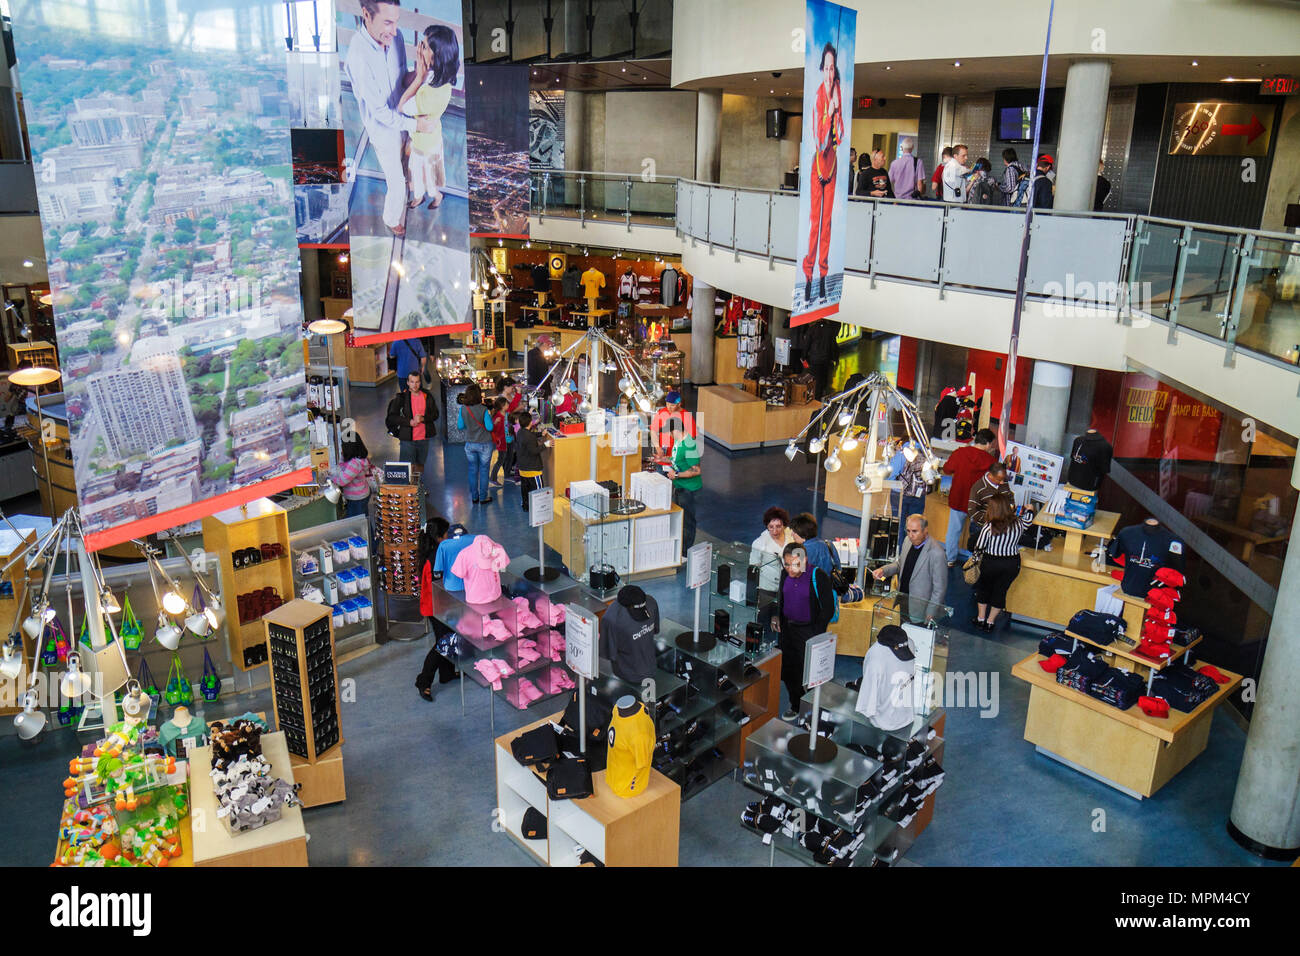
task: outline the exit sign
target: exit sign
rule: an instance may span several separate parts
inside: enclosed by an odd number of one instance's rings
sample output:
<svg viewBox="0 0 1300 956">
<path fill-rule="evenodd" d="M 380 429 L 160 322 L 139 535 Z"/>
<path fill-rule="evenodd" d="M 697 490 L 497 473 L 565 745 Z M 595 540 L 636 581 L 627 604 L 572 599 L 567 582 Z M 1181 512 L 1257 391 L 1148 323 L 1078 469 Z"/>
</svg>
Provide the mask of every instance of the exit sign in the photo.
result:
<svg viewBox="0 0 1300 956">
<path fill-rule="evenodd" d="M 1275 76 L 1266 78 L 1262 81 L 1260 92 L 1264 94 L 1285 95 L 1291 95 L 1300 90 L 1300 83 L 1293 76 Z"/>
<path fill-rule="evenodd" d="M 857 104 L 858 108 L 863 110 L 868 109 L 872 106 L 874 101 L 873 97 L 862 97 L 858 99 Z"/>
</svg>

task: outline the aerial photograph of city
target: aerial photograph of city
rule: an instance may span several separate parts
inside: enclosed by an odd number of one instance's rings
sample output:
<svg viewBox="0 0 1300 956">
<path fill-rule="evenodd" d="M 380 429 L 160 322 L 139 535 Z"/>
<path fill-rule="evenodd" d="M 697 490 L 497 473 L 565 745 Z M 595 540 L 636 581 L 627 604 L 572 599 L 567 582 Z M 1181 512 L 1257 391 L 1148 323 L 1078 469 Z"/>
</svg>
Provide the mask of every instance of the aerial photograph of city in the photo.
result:
<svg viewBox="0 0 1300 956">
<path fill-rule="evenodd" d="M 14 4 L 18 70 L 25 98 L 56 323 L 64 365 L 65 400 L 83 522 L 92 534 L 126 526 L 267 481 L 308 468 L 307 418 L 290 149 L 289 114 L 283 38 L 275 29 L 274 3 L 230 1 L 196 10 L 127 2 L 90 21 L 79 3 Z"/>
</svg>

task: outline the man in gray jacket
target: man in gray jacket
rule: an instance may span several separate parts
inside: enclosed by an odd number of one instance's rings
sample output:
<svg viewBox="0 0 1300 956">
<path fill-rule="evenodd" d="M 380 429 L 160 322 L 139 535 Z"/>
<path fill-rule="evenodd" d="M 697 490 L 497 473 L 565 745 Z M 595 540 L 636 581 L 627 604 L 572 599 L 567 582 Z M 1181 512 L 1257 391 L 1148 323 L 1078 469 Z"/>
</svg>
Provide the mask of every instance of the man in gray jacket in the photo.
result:
<svg viewBox="0 0 1300 956">
<path fill-rule="evenodd" d="M 944 544 L 929 536 L 927 519 L 921 514 L 912 514 L 906 518 L 906 534 L 910 545 L 897 561 L 872 571 L 874 579 L 881 580 L 898 574 L 900 599 L 904 600 L 907 617 L 914 623 L 929 623 L 936 615 L 945 598 L 948 579 L 948 569 Z"/>
</svg>

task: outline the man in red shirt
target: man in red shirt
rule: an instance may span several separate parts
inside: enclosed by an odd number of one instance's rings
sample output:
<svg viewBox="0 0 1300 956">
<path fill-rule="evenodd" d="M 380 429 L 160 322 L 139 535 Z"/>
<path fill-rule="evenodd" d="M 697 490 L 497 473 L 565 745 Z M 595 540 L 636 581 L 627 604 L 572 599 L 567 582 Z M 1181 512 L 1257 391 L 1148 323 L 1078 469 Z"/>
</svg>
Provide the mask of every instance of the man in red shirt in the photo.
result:
<svg viewBox="0 0 1300 956">
<path fill-rule="evenodd" d="M 943 187 L 942 178 L 946 163 L 952 156 L 952 147 L 945 147 L 942 152 L 942 156 L 941 161 L 937 165 L 931 178 L 931 184 L 934 190 L 934 195 L 937 200 L 943 200 Z M 950 563 L 952 559 L 950 553 Z"/>
<path fill-rule="evenodd" d="M 415 475 L 421 474 L 428 455 L 428 438 L 436 434 L 436 427 L 433 423 L 437 420 L 439 412 L 431 394 L 421 386 L 420 374 L 417 369 L 407 376 L 406 387 L 399 391 L 389 404 L 386 414 L 386 426 L 390 435 L 399 440 L 399 460 L 412 463 Z"/>
<path fill-rule="evenodd" d="M 949 566 L 954 566 L 961 552 L 960 547 L 961 537 L 968 515 L 965 511 L 972 487 L 987 471 L 996 460 L 993 451 L 997 444 L 996 436 L 990 429 L 981 429 L 975 435 L 972 444 L 960 448 L 953 452 L 943 466 L 944 473 L 952 475 L 953 479 L 949 494 L 949 516 L 946 533 L 945 549 Z"/>
<path fill-rule="evenodd" d="M 697 437 L 695 419 L 691 412 L 681 410 L 681 395 L 674 389 L 665 395 L 665 406 L 656 411 L 651 424 L 651 439 L 656 455 L 665 458 L 671 458 L 675 444 L 682 434 L 688 434 L 693 438 Z"/>
</svg>

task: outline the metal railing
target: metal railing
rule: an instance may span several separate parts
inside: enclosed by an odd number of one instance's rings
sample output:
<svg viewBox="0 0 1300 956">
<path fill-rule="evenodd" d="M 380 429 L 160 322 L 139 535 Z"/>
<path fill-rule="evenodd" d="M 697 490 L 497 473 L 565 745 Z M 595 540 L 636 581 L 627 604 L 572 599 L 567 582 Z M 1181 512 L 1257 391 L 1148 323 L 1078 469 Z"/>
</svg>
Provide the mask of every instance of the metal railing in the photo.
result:
<svg viewBox="0 0 1300 956">
<path fill-rule="evenodd" d="M 1167 324 L 1171 344 L 1184 331 L 1223 342 L 1227 367 L 1240 349 L 1295 367 L 1300 364 L 1300 236 L 1176 221 L 1141 215 L 1043 210 L 1034 215 L 1026 293 L 1046 303 L 1111 311 L 1124 323 L 1139 315 Z M 735 253 L 792 263 L 798 258 L 798 193 L 724 186 L 668 177 L 646 182 L 641 176 L 534 169 L 533 205 L 537 215 L 674 226 L 681 236 Z M 1024 211 L 1010 208 L 852 197 L 848 198 L 845 272 L 877 280 L 911 283 L 991 295 L 1014 295 Z"/>
</svg>

